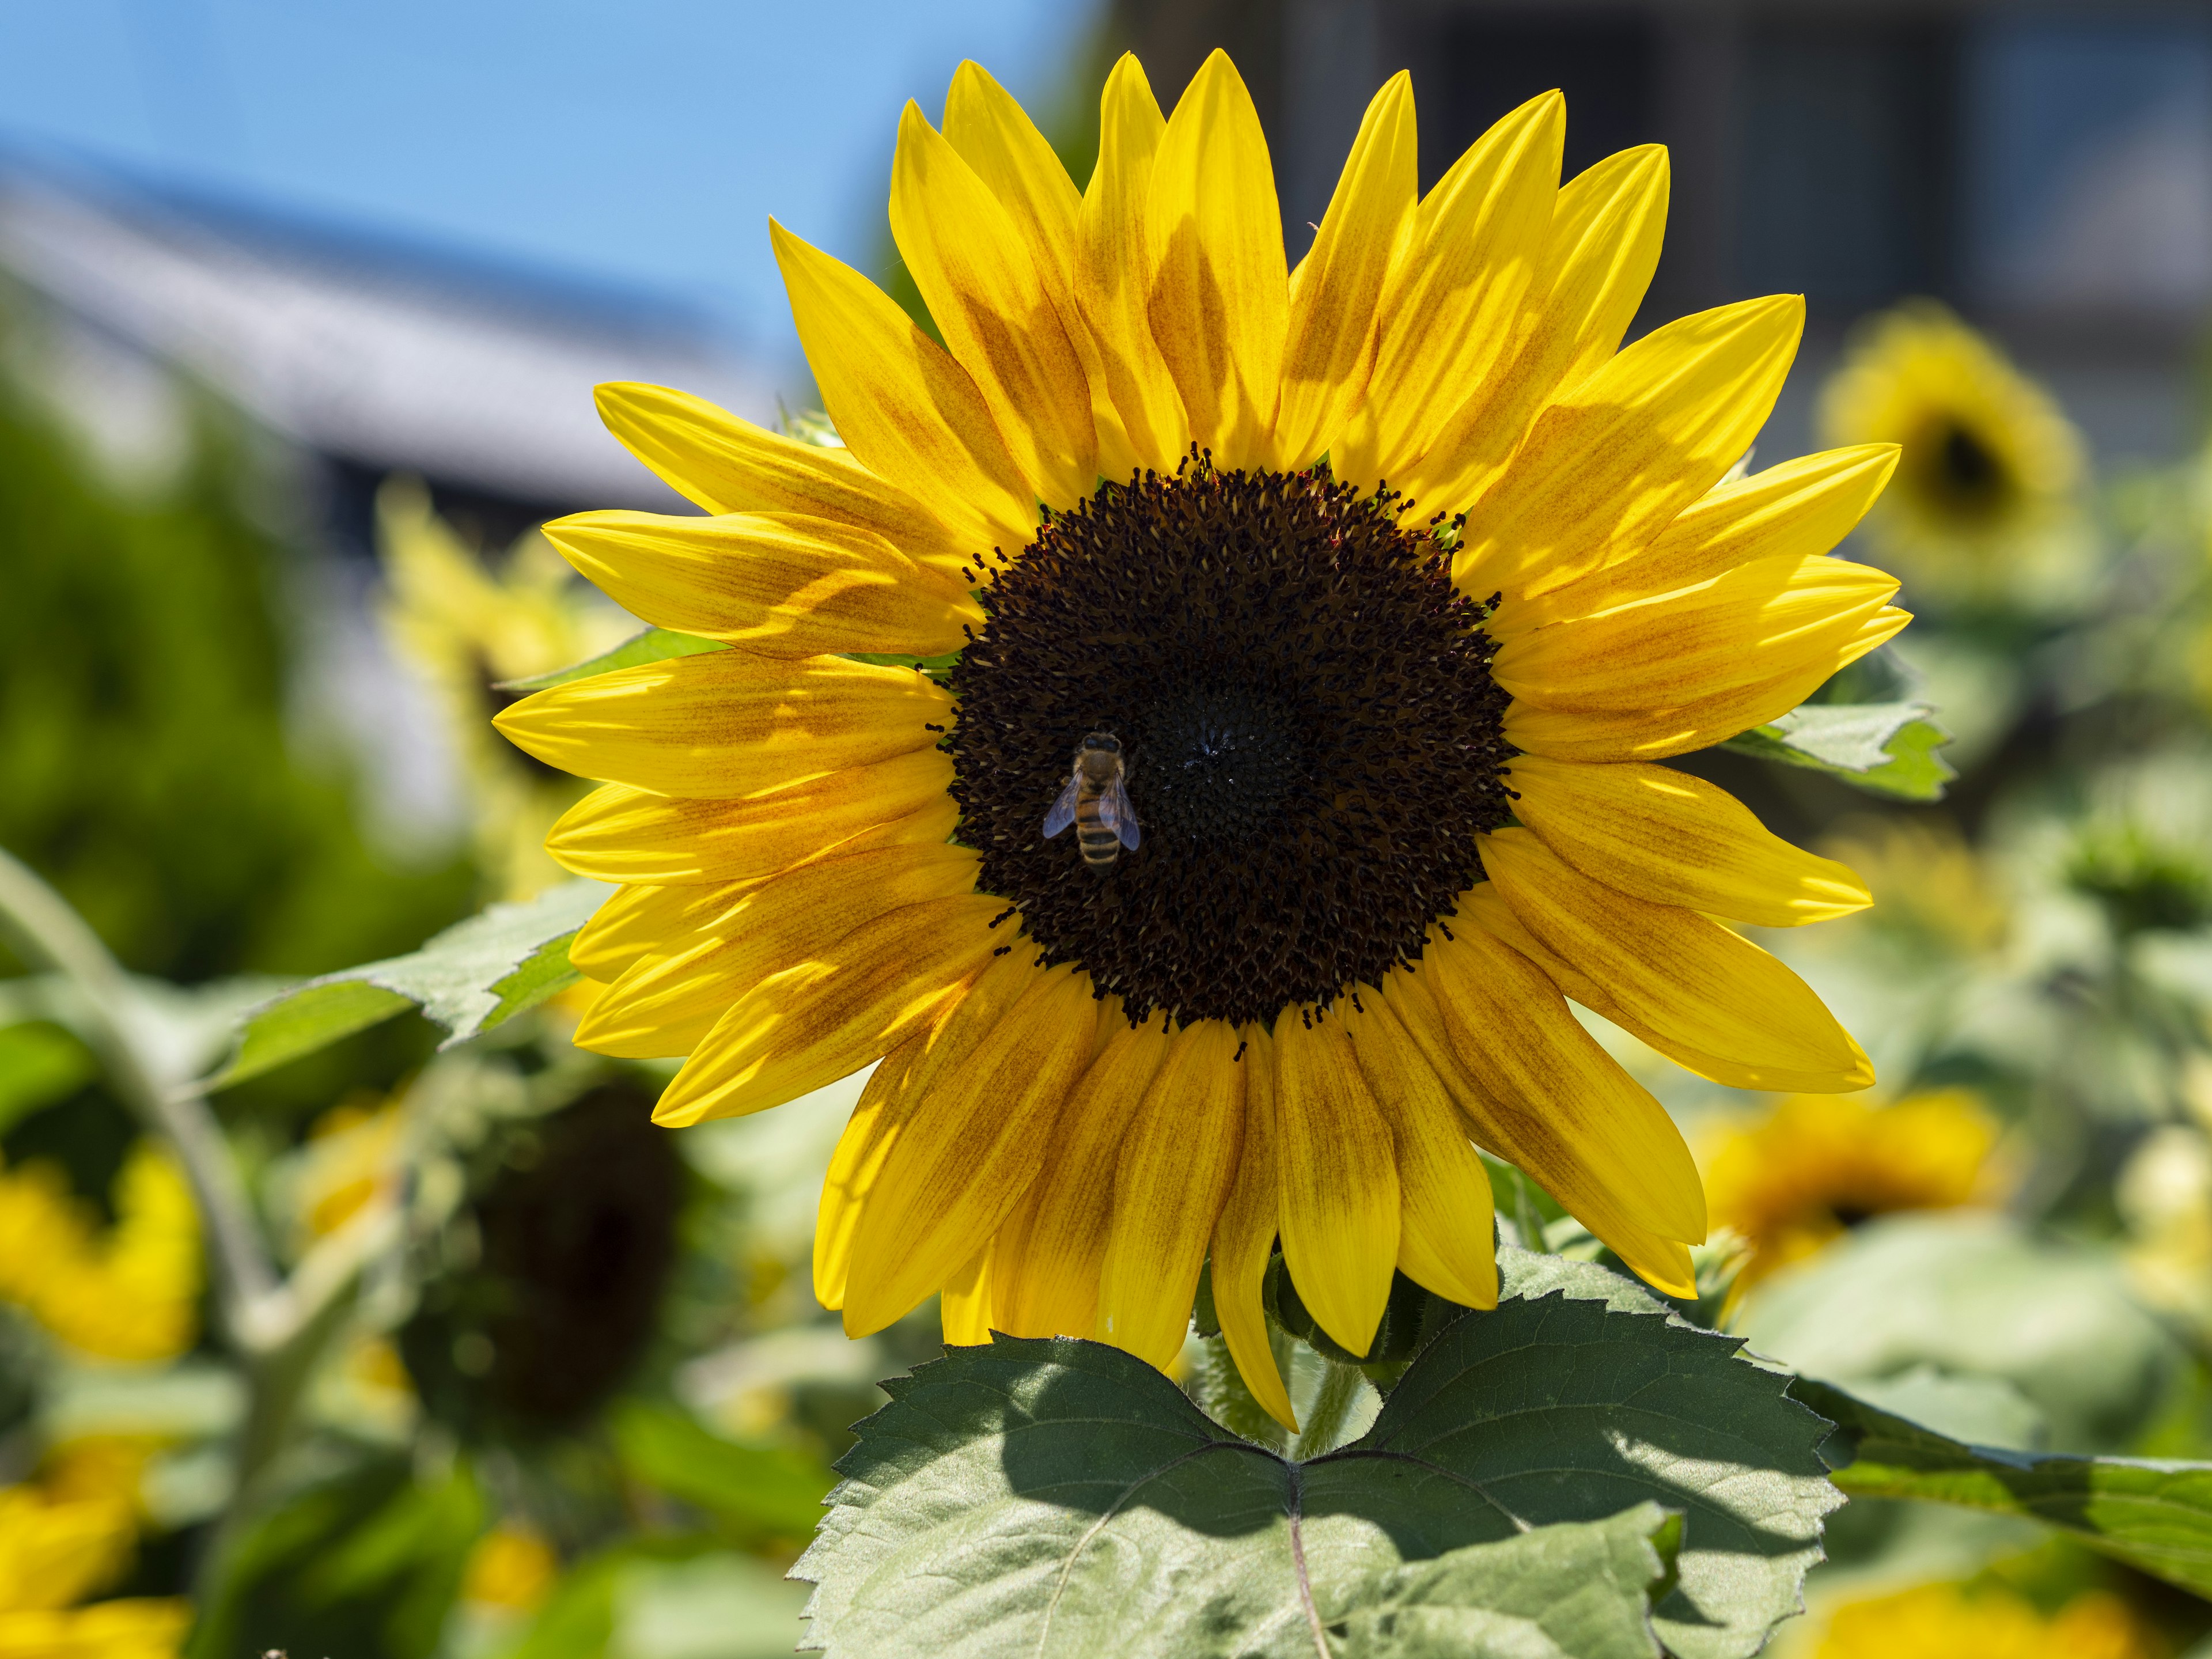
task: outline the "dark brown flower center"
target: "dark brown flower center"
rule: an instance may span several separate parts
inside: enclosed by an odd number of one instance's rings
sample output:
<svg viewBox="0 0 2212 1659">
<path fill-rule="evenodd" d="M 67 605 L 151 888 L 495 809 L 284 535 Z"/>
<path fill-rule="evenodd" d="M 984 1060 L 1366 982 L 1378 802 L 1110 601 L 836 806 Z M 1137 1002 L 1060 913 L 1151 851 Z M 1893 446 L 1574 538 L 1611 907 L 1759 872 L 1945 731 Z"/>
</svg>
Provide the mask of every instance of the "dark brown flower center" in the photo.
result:
<svg viewBox="0 0 2212 1659">
<path fill-rule="evenodd" d="M 1193 460 L 1170 479 L 1146 474 L 1047 520 L 1035 540 L 984 593 L 988 621 L 946 678 L 960 708 L 944 744 L 954 761 L 961 841 L 981 854 L 981 886 L 1017 906 L 1043 963 L 1077 963 L 1135 1019 L 1164 1007 L 1180 1020 L 1267 1021 L 1297 1003 L 1324 1004 L 1419 955 L 1429 928 L 1480 875 L 1474 836 L 1508 820 L 1503 694 L 1491 678 L 1483 610 L 1456 592 L 1431 525 L 1401 527 L 1401 502 L 1359 496 L 1323 473 L 1219 472 Z M 1102 865 L 1085 856 L 1079 834 L 1043 835 L 1047 815 L 1070 781 L 1077 746 L 1092 732 L 1118 737 L 1142 843 Z"/>
</svg>

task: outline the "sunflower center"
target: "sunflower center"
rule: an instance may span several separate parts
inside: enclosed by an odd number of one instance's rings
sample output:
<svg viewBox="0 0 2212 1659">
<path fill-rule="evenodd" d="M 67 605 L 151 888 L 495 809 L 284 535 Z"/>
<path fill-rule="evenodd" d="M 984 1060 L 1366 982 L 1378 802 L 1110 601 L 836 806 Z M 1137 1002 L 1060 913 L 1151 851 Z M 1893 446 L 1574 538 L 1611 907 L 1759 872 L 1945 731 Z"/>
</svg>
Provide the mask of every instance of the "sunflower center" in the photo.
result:
<svg viewBox="0 0 2212 1659">
<path fill-rule="evenodd" d="M 1930 463 L 1927 470 L 1935 492 L 1953 511 L 1965 514 L 1985 513 L 1996 507 L 2006 493 L 2009 481 L 2003 464 L 1982 439 L 1962 422 L 1943 422 L 1926 447 Z"/>
<path fill-rule="evenodd" d="M 1135 1020 L 1164 1007 L 1178 1020 L 1267 1021 L 1297 1004 L 1323 1004 L 1418 956 L 1430 927 L 1480 876 L 1474 836 L 1508 821 L 1503 693 L 1492 680 L 1483 610 L 1457 593 L 1431 525 L 1401 528 L 1399 503 L 1359 496 L 1322 473 L 1223 472 L 1188 461 L 1172 479 L 1146 474 L 1048 519 L 1019 560 L 1002 571 L 982 599 L 988 618 L 947 679 L 960 704 L 949 736 L 963 842 L 981 854 L 981 886 L 1018 907 L 1043 963 L 1076 963 Z M 1094 732 L 1119 739 L 1121 787 L 1142 830 L 1139 846 L 1116 850 L 1100 832 L 1045 836 L 1046 817 L 1077 773 L 1077 748 Z M 1102 773 L 1075 808 L 1079 833 L 1112 781 Z"/>
</svg>

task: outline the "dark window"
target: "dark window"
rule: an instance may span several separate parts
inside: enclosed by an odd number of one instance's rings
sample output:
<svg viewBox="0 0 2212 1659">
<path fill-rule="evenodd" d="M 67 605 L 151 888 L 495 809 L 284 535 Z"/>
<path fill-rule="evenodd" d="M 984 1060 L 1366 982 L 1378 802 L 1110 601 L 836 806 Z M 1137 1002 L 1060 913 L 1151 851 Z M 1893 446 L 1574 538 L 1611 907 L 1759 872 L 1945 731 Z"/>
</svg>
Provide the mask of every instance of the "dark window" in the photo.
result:
<svg viewBox="0 0 2212 1659">
<path fill-rule="evenodd" d="M 1742 293 L 1803 292 L 1813 309 L 1839 318 L 1916 293 L 1942 293 L 1950 286 L 1950 240 L 1945 228 L 1957 53 L 1951 32 L 1937 27 L 1842 23 L 1756 26 L 1746 39 L 1739 96 L 1737 270 Z"/>
<path fill-rule="evenodd" d="M 1434 69 L 1417 64 L 1422 128 L 1419 143 L 1425 191 L 1493 122 L 1533 96 L 1556 87 L 1565 92 L 1568 105 L 1565 171 L 1568 177 L 1619 149 L 1658 140 L 1655 91 L 1656 31 L 1647 15 L 1606 10 L 1565 16 L 1485 14 L 1449 18 L 1437 27 Z"/>
</svg>

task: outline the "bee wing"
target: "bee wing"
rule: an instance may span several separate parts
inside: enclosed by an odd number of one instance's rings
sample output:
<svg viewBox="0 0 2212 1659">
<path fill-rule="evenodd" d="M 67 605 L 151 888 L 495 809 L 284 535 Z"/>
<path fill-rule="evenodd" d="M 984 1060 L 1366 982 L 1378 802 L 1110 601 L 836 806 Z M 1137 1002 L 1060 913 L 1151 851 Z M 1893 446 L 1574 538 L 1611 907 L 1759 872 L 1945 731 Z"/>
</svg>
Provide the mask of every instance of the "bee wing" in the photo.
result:
<svg viewBox="0 0 2212 1659">
<path fill-rule="evenodd" d="M 1122 778 L 1117 776 L 1103 793 L 1100 800 L 1100 821 L 1106 827 L 1114 830 L 1125 848 L 1134 851 L 1140 843 L 1140 829 Z"/>
<path fill-rule="evenodd" d="M 1052 838 L 1067 829 L 1073 822 L 1079 791 L 1081 775 L 1079 767 L 1071 775 L 1067 783 L 1046 816 L 1042 832 L 1045 838 Z"/>
</svg>

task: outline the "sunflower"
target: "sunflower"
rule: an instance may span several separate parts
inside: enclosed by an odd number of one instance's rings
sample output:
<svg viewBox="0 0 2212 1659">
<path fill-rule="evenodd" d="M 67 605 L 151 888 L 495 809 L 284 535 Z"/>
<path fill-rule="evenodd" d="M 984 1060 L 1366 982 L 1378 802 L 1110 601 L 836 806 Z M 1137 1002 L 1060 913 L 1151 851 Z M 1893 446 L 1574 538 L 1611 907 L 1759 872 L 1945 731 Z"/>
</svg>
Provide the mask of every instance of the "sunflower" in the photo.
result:
<svg viewBox="0 0 2212 1659">
<path fill-rule="evenodd" d="M 578 795 L 578 785 L 497 741 L 485 727 L 488 717 L 513 700 L 500 683 L 553 670 L 609 648 L 635 626 L 575 579 L 574 573 L 534 534 L 520 538 L 501 561 L 488 565 L 434 509 L 420 482 L 395 477 L 380 488 L 376 502 L 380 553 L 388 590 L 380 608 L 379 623 L 395 652 L 410 663 L 439 702 L 471 805 L 475 857 L 498 897 L 524 899 L 562 877 L 541 848 L 545 831 Z"/>
<path fill-rule="evenodd" d="M 1717 1142 L 1705 1162 L 1705 1181 L 1712 1223 L 1740 1233 L 1750 1248 L 1737 1285 L 1746 1287 L 1782 1267 L 1807 1257 L 1863 1219 L 1897 1211 L 1954 1207 L 1995 1198 L 1999 1182 L 1991 1160 L 1997 1128 L 1975 1095 L 1961 1088 L 1915 1093 L 1883 1108 L 1814 1095 L 1785 1098 L 1757 1121 L 1731 1130 Z"/>
<path fill-rule="evenodd" d="M 2075 543 L 2074 503 L 2083 469 L 2081 438 L 2046 392 L 2019 372 L 1990 342 L 1934 301 L 1920 301 L 1873 318 L 1820 395 L 1818 419 L 1824 441 L 1838 444 L 1888 441 L 1903 447 L 1897 477 L 1868 523 L 1883 547 L 1917 583 L 1949 599 L 2012 599 L 2063 578 Z"/>
<path fill-rule="evenodd" d="M 2103 1589 L 2081 1591 L 2048 1614 L 2022 1595 L 2001 1585 L 1938 1583 L 1844 1603 L 1833 1611 L 1811 1659 L 1950 1659 L 1966 1654 L 1990 1659 L 2155 1659 L 2171 1648 L 2118 1597 Z"/>
<path fill-rule="evenodd" d="M 1779 842 L 1720 789 L 1658 763 L 1772 718 L 1903 624 L 1888 575 L 1823 556 L 1871 503 L 1894 460 L 1883 445 L 1819 455 L 1716 489 L 1767 416 L 1801 331 L 1796 298 L 1758 299 L 1673 322 L 1617 353 L 1656 259 L 1668 174 L 1661 149 L 1623 152 L 1559 187 L 1564 103 L 1550 93 L 1511 112 L 1417 198 L 1413 97 L 1402 73 L 1374 98 L 1310 252 L 1290 271 L 1267 151 L 1243 82 L 1216 52 L 1164 119 L 1133 58 L 1104 87 L 1100 162 L 1080 192 L 1018 106 L 973 64 L 955 75 L 941 132 L 909 104 L 896 149 L 890 221 L 944 349 L 863 276 L 774 226 L 799 332 L 843 449 L 788 442 L 674 391 L 602 387 L 603 415 L 635 453 L 713 516 L 589 513 L 547 528 L 577 567 L 638 616 L 730 647 L 558 686 L 508 709 L 501 729 L 548 763 L 604 781 L 548 842 L 568 868 L 623 885 L 575 942 L 573 961 L 607 985 L 577 1041 L 617 1056 L 689 1056 L 655 1113 L 672 1126 L 775 1106 L 879 1060 L 830 1165 L 815 1245 L 816 1291 L 854 1334 L 877 1331 L 939 1291 L 949 1341 L 1005 1333 L 1095 1334 L 1164 1367 L 1178 1352 L 1206 1257 L 1225 1337 L 1256 1398 L 1290 1419 L 1266 1338 L 1260 1285 L 1277 1240 L 1304 1304 L 1346 1350 L 1369 1349 L 1396 1270 L 1458 1304 L 1495 1303 L 1492 1200 L 1476 1143 L 1518 1164 L 1653 1283 L 1686 1293 L 1706 1215 L 1696 1167 L 1674 1124 L 1569 1011 L 1570 995 L 1705 1076 L 1742 1086 L 1844 1091 L 1871 1081 L 1864 1054 L 1800 979 L 1714 916 L 1771 927 L 1821 921 L 1869 902 L 1849 870 Z M 1044 833 L 1081 749 L 1101 793 L 1081 836 Z M 1099 832 L 1117 783 L 1126 845 Z"/>
</svg>

